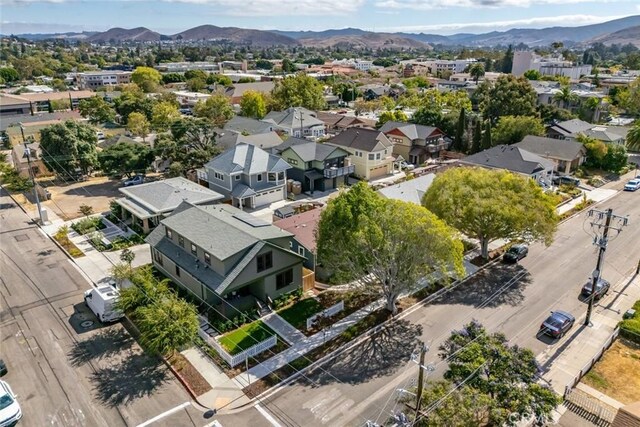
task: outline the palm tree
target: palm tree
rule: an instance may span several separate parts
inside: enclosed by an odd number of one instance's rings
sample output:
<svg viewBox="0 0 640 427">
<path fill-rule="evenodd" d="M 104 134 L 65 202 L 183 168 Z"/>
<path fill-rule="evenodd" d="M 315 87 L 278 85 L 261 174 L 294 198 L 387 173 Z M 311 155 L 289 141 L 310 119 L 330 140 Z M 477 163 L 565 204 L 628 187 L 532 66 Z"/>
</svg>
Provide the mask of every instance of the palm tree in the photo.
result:
<svg viewBox="0 0 640 427">
<path fill-rule="evenodd" d="M 574 93 L 570 89 L 569 85 L 562 85 L 559 92 L 558 92 L 553 95 L 553 100 L 558 104 L 559 108 L 561 103 L 563 108 L 567 109 L 567 105 L 571 105 L 573 103 L 578 101 L 578 96 Z"/>
<path fill-rule="evenodd" d="M 470 67 L 469 72 L 470 76 L 473 78 L 476 85 L 479 79 L 479 78 L 485 75 L 485 71 L 484 64 L 480 63 L 475 63 Z"/>
<path fill-rule="evenodd" d="M 640 120 L 637 120 L 634 125 L 632 129 L 631 128 L 627 134 L 626 141 L 627 150 L 631 151 L 640 151 Z"/>
</svg>

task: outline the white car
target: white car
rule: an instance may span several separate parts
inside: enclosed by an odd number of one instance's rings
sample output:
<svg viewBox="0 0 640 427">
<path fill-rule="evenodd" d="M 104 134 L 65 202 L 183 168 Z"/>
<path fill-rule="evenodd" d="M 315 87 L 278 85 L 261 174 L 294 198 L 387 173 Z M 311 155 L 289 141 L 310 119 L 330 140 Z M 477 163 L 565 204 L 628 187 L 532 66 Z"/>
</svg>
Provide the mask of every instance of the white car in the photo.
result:
<svg viewBox="0 0 640 427">
<path fill-rule="evenodd" d="M 639 189 L 640 189 L 640 178 L 631 180 L 626 184 L 625 183 L 624 190 L 627 191 L 635 191 Z"/>
<path fill-rule="evenodd" d="M 16 396 L 11 389 L 8 383 L 4 381 L 0 381 L 0 427 L 6 427 L 11 426 L 18 422 L 22 417 L 22 412 Z"/>
</svg>

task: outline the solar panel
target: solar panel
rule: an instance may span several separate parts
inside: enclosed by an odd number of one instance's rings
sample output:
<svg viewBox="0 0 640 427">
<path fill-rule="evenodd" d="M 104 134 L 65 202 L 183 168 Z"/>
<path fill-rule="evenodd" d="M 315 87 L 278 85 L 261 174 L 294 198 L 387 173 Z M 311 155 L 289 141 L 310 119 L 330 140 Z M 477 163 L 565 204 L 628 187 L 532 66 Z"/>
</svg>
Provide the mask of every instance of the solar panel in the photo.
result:
<svg viewBox="0 0 640 427">
<path fill-rule="evenodd" d="M 269 223 L 246 212 L 241 212 L 233 214 L 233 218 L 237 219 L 253 227 L 262 227 L 271 225 Z"/>
</svg>

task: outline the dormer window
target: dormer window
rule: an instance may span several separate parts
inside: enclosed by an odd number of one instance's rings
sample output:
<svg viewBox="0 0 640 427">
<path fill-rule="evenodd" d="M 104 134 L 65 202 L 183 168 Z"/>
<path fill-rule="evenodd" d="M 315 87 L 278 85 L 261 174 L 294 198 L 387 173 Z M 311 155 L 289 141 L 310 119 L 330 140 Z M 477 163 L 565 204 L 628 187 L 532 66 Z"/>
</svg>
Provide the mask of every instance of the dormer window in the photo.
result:
<svg viewBox="0 0 640 427">
<path fill-rule="evenodd" d="M 263 179 L 262 174 L 258 174 L 257 177 L 257 182 L 262 182 Z"/>
</svg>

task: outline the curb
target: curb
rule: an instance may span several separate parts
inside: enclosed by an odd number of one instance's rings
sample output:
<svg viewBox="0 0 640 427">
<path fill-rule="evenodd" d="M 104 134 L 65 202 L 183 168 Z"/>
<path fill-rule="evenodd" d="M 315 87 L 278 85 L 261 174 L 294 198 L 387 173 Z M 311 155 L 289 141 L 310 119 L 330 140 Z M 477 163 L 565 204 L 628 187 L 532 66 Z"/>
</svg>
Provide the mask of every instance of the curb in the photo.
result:
<svg viewBox="0 0 640 427">
<path fill-rule="evenodd" d="M 339 356 L 352 348 L 369 339 L 376 333 L 393 322 L 401 320 L 433 300 L 455 289 L 480 272 L 499 263 L 500 257 L 479 267 L 475 272 L 468 276 L 453 283 L 449 286 L 441 289 L 419 301 L 398 315 L 386 320 L 373 328 L 366 331 L 354 340 L 315 361 L 306 367 L 284 379 L 279 383 L 253 398 L 248 402 L 240 406 L 224 411 L 224 414 L 232 414 L 240 412 L 245 409 L 259 403 L 263 400 L 278 392 L 284 387 L 303 374 L 324 364 Z"/>
</svg>

